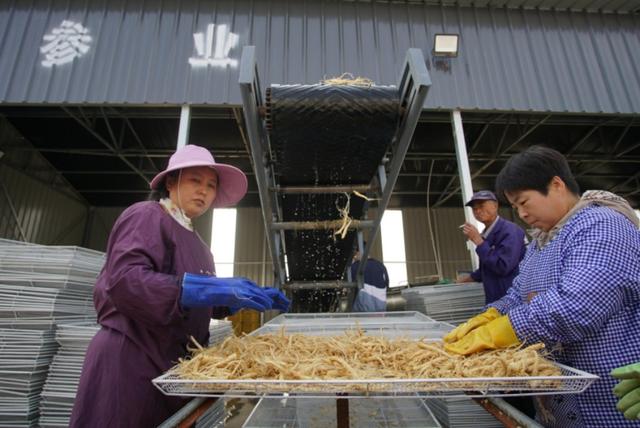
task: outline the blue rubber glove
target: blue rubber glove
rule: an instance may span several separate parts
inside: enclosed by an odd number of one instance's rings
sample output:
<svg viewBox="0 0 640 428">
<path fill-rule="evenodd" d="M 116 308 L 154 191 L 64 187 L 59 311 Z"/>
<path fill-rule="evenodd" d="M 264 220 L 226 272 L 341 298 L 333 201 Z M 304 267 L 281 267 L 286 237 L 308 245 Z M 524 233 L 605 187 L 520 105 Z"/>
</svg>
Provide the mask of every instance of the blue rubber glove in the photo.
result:
<svg viewBox="0 0 640 428">
<path fill-rule="evenodd" d="M 265 287 L 264 290 L 267 295 L 272 299 L 272 309 L 278 310 L 282 312 L 288 312 L 290 305 L 290 301 L 281 291 L 276 288 L 270 287 Z"/>
<path fill-rule="evenodd" d="M 264 311 L 272 308 L 272 299 L 258 286 L 246 278 L 219 278 L 211 276 L 185 273 L 182 282 L 182 289 L 181 304 L 185 307 L 202 307 L 225 306 L 237 310 L 245 308 L 253 309 L 259 311 Z"/>
</svg>

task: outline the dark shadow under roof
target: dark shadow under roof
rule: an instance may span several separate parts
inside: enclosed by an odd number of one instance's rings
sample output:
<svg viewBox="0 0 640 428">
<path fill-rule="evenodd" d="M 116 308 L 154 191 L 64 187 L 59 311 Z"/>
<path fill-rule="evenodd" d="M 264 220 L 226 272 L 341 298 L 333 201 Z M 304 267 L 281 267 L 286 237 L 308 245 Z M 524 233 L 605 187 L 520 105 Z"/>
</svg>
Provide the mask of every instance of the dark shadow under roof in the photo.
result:
<svg viewBox="0 0 640 428">
<path fill-rule="evenodd" d="M 148 196 L 148 181 L 165 166 L 177 140 L 180 110 L 175 107 L 160 108 L 136 107 L 70 107 L 49 106 L 45 107 L 0 107 L 3 125 L 11 127 L 20 138 L 0 140 L 0 149 L 6 154 L 0 161 L 33 176 L 38 174 L 31 159 L 38 154 L 42 155 L 62 177 L 58 185 L 66 187 L 89 205 L 123 207 Z M 559 150 L 567 156 L 582 189 L 607 189 L 626 197 L 636 209 L 640 207 L 640 118 L 635 117 L 510 113 L 462 113 L 474 189 L 493 188 L 495 178 L 509 156 L 533 144 L 545 144 Z M 390 202 L 390 208 L 409 207 L 440 206 L 462 206 L 449 113 L 425 111 L 418 126 Z M 210 148 L 218 161 L 238 166 L 249 176 L 249 193 L 239 206 L 260 206 L 247 148 L 235 118 L 238 112 L 228 108 L 193 108 L 190 142 Z"/>
</svg>

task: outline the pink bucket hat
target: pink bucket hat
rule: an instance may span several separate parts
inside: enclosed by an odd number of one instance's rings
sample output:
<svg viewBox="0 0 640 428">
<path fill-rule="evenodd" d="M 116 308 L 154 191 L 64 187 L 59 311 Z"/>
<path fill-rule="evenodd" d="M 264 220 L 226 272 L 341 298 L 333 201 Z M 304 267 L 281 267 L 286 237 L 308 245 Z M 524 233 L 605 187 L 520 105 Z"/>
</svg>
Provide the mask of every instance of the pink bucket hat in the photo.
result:
<svg viewBox="0 0 640 428">
<path fill-rule="evenodd" d="M 213 168 L 216 172 L 218 176 L 218 184 L 217 195 L 213 203 L 212 207 L 225 207 L 235 205 L 247 193 L 247 179 L 244 173 L 239 169 L 231 165 L 216 163 L 211 153 L 208 149 L 194 145 L 187 145 L 177 150 L 170 158 L 166 169 L 155 176 L 150 183 L 150 188 L 156 190 L 161 185 L 166 175 L 170 172 L 190 167 L 207 166 Z"/>
</svg>

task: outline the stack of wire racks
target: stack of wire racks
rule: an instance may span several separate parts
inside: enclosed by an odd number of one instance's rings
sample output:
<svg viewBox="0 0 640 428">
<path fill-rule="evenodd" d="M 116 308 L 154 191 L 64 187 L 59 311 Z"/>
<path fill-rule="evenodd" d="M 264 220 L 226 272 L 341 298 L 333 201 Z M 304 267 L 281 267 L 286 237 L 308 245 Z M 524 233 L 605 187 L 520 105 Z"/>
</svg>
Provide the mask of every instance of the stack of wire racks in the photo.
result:
<svg viewBox="0 0 640 428">
<path fill-rule="evenodd" d="M 279 428 L 283 427 L 298 428 L 312 427 L 317 428 L 332 428 L 337 426 L 336 398 L 276 398 L 262 397 L 244 424 L 242 428 Z M 410 427 L 437 428 L 441 426 L 424 400 L 417 397 L 413 398 L 381 399 L 377 398 L 350 400 L 349 409 L 349 426 L 353 428 L 386 427 Z"/>
<path fill-rule="evenodd" d="M 56 323 L 91 321 L 95 319 L 92 297 L 94 283 L 104 263 L 104 253 L 73 246 L 46 246 L 25 244 L 19 245 L 5 240 L 0 243 L 0 327 L 11 328 L 45 329 L 52 328 Z"/>
<path fill-rule="evenodd" d="M 219 399 L 211 406 L 197 419 L 195 424 L 195 428 L 221 428 L 225 426 L 225 420 L 227 416 L 227 412 L 225 408 L 225 400 Z"/>
<path fill-rule="evenodd" d="M 49 367 L 58 348 L 55 336 L 55 329 L 58 324 L 95 322 L 96 316 L 92 301 L 93 287 L 104 262 L 104 254 L 96 251 L 70 246 L 44 246 L 0 239 L 0 332 L 3 350 L 0 356 L 0 426 L 27 427 L 38 425 L 40 395 L 47 376 Z"/>
<path fill-rule="evenodd" d="M 233 335 L 232 322 L 227 320 L 217 320 L 211 319 L 209 327 L 209 346 L 213 346 L 222 342 L 228 337 Z"/>
<path fill-rule="evenodd" d="M 91 324 L 63 324 L 56 327 L 56 341 L 59 345 L 58 351 L 54 357 L 49 369 L 48 377 L 41 393 L 40 414 L 39 426 L 43 428 L 64 427 L 69 426 L 69 421 L 75 398 L 83 364 L 87 348 L 90 342 L 99 329 L 99 325 Z"/>
<path fill-rule="evenodd" d="M 17 329 L 0 329 L 0 427 L 5 428 L 28 427 L 38 426 L 38 407 L 40 399 L 40 392 L 47 376 L 49 365 L 57 348 L 53 331 L 49 330 L 45 331 Z"/>
<path fill-rule="evenodd" d="M 467 428 L 474 428 L 478 427 L 489 428 L 499 428 L 504 425 L 486 411 L 478 404 L 469 398 L 459 397 L 457 398 L 435 398 L 428 401 L 429 405 L 436 417 L 444 427 Z"/>
<path fill-rule="evenodd" d="M 409 288 L 402 290 L 402 296 L 407 302 L 406 309 L 420 312 L 436 320 L 450 323 L 455 325 L 466 321 L 471 317 L 481 312 L 485 305 L 485 296 L 483 287 L 481 283 L 465 283 L 461 284 L 434 285 Z"/>
</svg>

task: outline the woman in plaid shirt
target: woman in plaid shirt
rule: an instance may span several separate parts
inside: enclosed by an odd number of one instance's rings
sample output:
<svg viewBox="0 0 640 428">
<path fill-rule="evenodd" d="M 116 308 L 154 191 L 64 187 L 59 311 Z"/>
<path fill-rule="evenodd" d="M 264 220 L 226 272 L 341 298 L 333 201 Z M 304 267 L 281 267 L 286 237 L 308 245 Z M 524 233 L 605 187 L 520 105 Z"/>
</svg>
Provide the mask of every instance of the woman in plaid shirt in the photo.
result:
<svg viewBox="0 0 640 428">
<path fill-rule="evenodd" d="M 488 306 L 488 310 L 458 327 L 444 338 L 450 351 L 466 355 L 481 351 L 527 343 L 543 342 L 552 350 L 557 361 L 599 376 L 598 380 L 582 394 L 550 396 L 538 400 L 537 419 L 546 426 L 561 427 L 605 427 L 639 425 L 626 419 L 616 408 L 616 400 L 611 391 L 616 382 L 609 374 L 616 367 L 640 361 L 640 234 L 637 217 L 625 200 L 609 192 L 589 191 L 580 196 L 578 186 L 565 158 L 558 151 L 538 146 L 533 146 L 510 159 L 498 176 L 496 185 L 499 195 L 504 195 L 525 222 L 534 228 L 533 238 L 520 265 L 520 271 L 507 295 Z"/>
</svg>

